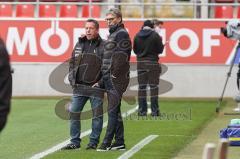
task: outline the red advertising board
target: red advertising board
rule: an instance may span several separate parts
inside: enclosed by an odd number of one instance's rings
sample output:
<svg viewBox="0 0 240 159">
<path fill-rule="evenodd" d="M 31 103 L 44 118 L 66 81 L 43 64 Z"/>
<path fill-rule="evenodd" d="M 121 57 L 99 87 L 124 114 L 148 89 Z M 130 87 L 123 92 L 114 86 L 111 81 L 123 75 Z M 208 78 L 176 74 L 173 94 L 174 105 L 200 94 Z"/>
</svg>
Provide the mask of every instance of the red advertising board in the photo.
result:
<svg viewBox="0 0 240 159">
<path fill-rule="evenodd" d="M 0 36 L 5 40 L 12 62 L 62 62 L 68 59 L 78 38 L 84 31 L 84 21 L 71 21 L 63 20 L 65 21 L 51 20 L 48 21 L 44 20 L 1 20 L 0 23 L 1 28 L 0 31 Z M 160 33 L 163 39 L 163 43 L 170 41 L 166 45 L 163 53 L 160 58 L 160 61 L 164 63 L 181 63 L 185 64 L 189 63 L 202 64 L 226 64 L 234 50 L 237 41 L 230 40 L 224 37 L 220 32 L 220 27 L 226 26 L 223 21 L 169 21 L 164 23 L 164 27 Z M 141 29 L 142 21 L 125 21 L 124 23 L 132 39 L 133 39 L 137 32 Z M 104 21 L 100 21 L 100 34 L 103 38 L 107 38 L 108 33 L 108 29 Z M 131 60 L 136 60 L 133 53 Z"/>
</svg>

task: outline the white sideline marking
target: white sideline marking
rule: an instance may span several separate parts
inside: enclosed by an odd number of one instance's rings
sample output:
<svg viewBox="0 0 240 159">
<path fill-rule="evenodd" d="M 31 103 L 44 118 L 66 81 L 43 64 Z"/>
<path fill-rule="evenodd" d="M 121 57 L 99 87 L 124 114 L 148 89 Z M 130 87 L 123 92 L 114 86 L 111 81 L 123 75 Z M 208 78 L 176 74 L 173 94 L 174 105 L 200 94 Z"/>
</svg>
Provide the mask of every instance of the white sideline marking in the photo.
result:
<svg viewBox="0 0 240 159">
<path fill-rule="evenodd" d="M 36 154 L 29 158 L 32 159 L 39 159 L 44 157 L 59 150 L 63 147 L 68 144 L 70 139 L 68 139 L 44 151 Z M 124 118 L 128 115 L 132 114 L 133 113 L 137 110 L 138 106 L 134 107 L 136 108 L 131 109 L 128 111 L 122 114 L 123 119 Z M 91 133 L 91 129 L 90 129 L 86 131 L 81 133 L 81 138 L 82 138 L 90 134 Z M 107 126 L 107 122 L 104 122 L 103 124 L 103 128 Z"/>
<path fill-rule="evenodd" d="M 149 135 L 149 136 L 140 141 L 140 142 L 133 147 L 129 150 L 119 157 L 117 158 L 120 159 L 127 159 L 131 157 L 132 156 L 146 145 L 156 138 L 157 137 L 159 136 L 157 135 Z"/>
</svg>

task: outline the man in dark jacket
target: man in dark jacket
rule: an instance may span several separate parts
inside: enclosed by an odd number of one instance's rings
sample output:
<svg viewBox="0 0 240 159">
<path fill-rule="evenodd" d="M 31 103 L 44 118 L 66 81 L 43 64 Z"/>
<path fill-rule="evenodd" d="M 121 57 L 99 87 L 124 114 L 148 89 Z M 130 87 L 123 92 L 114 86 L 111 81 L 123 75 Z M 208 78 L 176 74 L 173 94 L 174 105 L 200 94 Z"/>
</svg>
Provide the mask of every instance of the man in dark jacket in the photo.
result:
<svg viewBox="0 0 240 159">
<path fill-rule="evenodd" d="M 73 88 L 73 92 L 72 103 L 70 107 L 70 129 L 71 143 L 62 148 L 67 150 L 80 148 L 80 144 L 81 140 L 80 138 L 81 130 L 81 119 L 80 115 L 88 99 L 90 100 L 91 106 L 93 111 L 92 126 L 92 131 L 90 135 L 90 141 L 86 149 L 96 149 L 99 142 L 99 138 L 102 130 L 103 119 L 102 114 L 103 94 L 100 96 L 96 96 L 87 92 L 90 90 L 97 91 L 97 89 L 93 90 L 92 85 L 96 83 L 101 77 L 100 73 L 104 46 L 104 42 L 99 35 L 99 24 L 96 20 L 88 19 L 85 24 L 85 28 L 86 34 L 84 37 L 80 37 L 72 53 L 72 56 L 70 60 L 69 77 L 69 81 Z"/>
<path fill-rule="evenodd" d="M 115 150 L 121 150 L 125 149 L 124 138 L 124 130 L 122 118 L 121 113 L 121 103 L 122 95 L 125 91 L 129 83 L 129 62 L 131 51 L 131 41 L 128 33 L 124 27 L 122 20 L 122 15 L 119 9 L 113 8 L 108 11 L 106 15 L 106 19 L 109 29 L 110 34 L 104 48 L 104 55 L 103 59 L 102 72 L 103 76 L 100 83 L 105 89 L 107 93 L 108 103 L 108 123 L 106 133 L 102 143 L 98 150 L 99 151 L 106 151 L 110 149 Z M 115 136 L 115 142 L 111 142 Z"/>
<path fill-rule="evenodd" d="M 146 96 L 147 96 L 146 92 L 147 86 L 148 84 L 150 86 L 151 104 L 151 111 L 152 111 L 151 115 L 154 116 L 159 116 L 158 93 L 159 78 L 160 76 L 161 71 L 161 67 L 159 63 L 158 62 L 159 58 L 158 56 L 163 50 L 164 46 L 163 46 L 161 37 L 154 31 L 154 27 L 153 23 L 149 20 L 146 20 L 143 25 L 142 29 L 138 32 L 134 39 L 134 43 L 133 48 L 134 52 L 137 56 L 137 60 L 138 80 L 139 85 L 138 96 L 139 107 L 138 111 L 138 115 L 141 116 L 146 116 L 147 114 L 147 101 Z"/>
<path fill-rule="evenodd" d="M 7 117 L 10 109 L 10 105 L 12 94 L 12 79 L 10 65 L 9 60 L 9 56 L 4 43 L 2 39 L 0 39 L 0 132 L 4 127 L 7 121 Z"/>
</svg>

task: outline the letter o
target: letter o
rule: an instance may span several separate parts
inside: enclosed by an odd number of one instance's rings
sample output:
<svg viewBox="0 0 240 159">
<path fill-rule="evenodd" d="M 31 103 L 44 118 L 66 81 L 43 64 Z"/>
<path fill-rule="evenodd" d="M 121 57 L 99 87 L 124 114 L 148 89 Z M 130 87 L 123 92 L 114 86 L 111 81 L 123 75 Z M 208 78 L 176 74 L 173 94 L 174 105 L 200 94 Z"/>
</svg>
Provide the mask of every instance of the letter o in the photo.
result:
<svg viewBox="0 0 240 159">
<path fill-rule="evenodd" d="M 42 33 L 40 40 L 40 44 L 42 49 L 49 55 L 52 56 L 59 56 L 65 53 L 69 46 L 69 38 L 67 33 L 62 29 L 58 28 L 57 27 L 56 32 L 55 34 L 58 35 L 61 40 L 61 43 L 59 47 L 57 48 L 53 48 L 49 45 L 48 41 L 52 35 L 54 35 L 54 30 L 50 28 L 48 29 Z"/>
<path fill-rule="evenodd" d="M 169 44 L 171 49 L 173 52 L 175 54 L 181 57 L 187 57 L 193 55 L 197 50 L 199 46 L 199 41 L 198 37 L 195 32 L 189 29 L 179 29 L 172 34 L 170 39 L 171 39 Z M 178 47 L 178 41 L 181 36 L 187 36 L 190 40 L 190 44 L 189 48 L 184 50 Z"/>
</svg>

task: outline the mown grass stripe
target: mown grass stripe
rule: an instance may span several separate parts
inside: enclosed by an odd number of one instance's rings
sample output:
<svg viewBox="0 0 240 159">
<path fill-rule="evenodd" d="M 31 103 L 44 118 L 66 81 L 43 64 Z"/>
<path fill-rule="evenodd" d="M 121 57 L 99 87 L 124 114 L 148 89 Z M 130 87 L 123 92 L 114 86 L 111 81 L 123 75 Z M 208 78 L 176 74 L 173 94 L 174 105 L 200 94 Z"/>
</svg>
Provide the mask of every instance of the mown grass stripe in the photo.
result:
<svg viewBox="0 0 240 159">
<path fill-rule="evenodd" d="M 44 157 L 59 150 L 63 147 L 68 144 L 70 139 L 68 139 L 44 151 L 36 154 L 29 158 L 32 159 L 39 159 Z M 123 119 L 124 118 L 129 115 L 135 112 L 136 111 L 138 106 L 134 107 L 136 108 L 131 109 L 128 111 L 122 114 Z M 91 129 L 90 129 L 82 133 L 81 134 L 81 138 L 82 138 L 89 135 L 91 133 Z M 104 122 L 103 124 L 103 128 L 107 126 L 107 122 Z"/>
<path fill-rule="evenodd" d="M 119 157 L 117 158 L 120 159 L 127 159 L 134 155 L 136 153 L 146 145 L 148 144 L 153 140 L 159 136 L 157 135 L 150 135 L 148 136 L 142 140 L 137 144 L 129 150 Z"/>
</svg>

